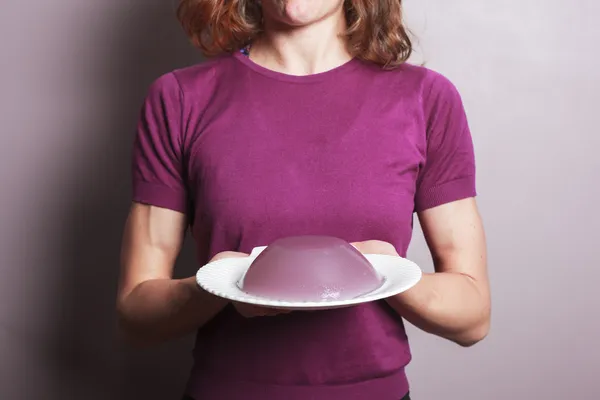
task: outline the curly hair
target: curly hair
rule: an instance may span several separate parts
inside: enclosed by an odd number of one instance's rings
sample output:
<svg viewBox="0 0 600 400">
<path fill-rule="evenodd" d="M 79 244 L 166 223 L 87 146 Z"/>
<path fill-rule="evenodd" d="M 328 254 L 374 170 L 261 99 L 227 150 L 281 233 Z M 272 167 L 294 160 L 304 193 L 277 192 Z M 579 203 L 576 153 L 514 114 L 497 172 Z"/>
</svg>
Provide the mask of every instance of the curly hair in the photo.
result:
<svg viewBox="0 0 600 400">
<path fill-rule="evenodd" d="M 208 57 L 239 51 L 252 42 L 262 31 L 262 10 L 258 0 L 181 0 L 177 10 L 177 16 L 192 43 Z M 345 0 L 344 7 L 347 24 L 345 35 L 349 51 L 354 57 L 377 64 L 388 69 L 397 67 L 406 61 L 411 55 L 413 48 L 408 32 L 403 22 L 402 0 Z"/>
</svg>

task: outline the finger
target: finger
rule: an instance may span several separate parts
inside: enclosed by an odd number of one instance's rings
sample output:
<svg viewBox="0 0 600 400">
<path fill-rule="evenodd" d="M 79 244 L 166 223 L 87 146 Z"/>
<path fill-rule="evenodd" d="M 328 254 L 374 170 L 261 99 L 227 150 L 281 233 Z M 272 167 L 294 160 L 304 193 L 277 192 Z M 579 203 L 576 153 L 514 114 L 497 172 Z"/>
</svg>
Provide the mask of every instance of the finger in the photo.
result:
<svg viewBox="0 0 600 400">
<path fill-rule="evenodd" d="M 354 242 L 350 243 L 350 244 L 358 250 L 362 252 L 363 242 Z"/>
<path fill-rule="evenodd" d="M 242 305 L 238 305 L 237 308 L 240 313 L 247 318 L 251 318 L 256 317 L 265 316 L 269 315 L 270 310 L 265 308 L 246 304 Z"/>
<path fill-rule="evenodd" d="M 390 255 L 397 256 L 398 254 L 394 246 L 387 242 L 376 240 L 370 240 L 368 241 L 352 243 L 352 245 L 358 249 L 361 253 L 366 254 L 373 254 Z"/>
<path fill-rule="evenodd" d="M 252 310 L 253 315 L 258 316 L 268 316 L 272 315 L 272 311 L 269 309 L 261 307 L 253 307 Z"/>
<path fill-rule="evenodd" d="M 281 314 L 288 314 L 293 310 L 287 309 L 281 309 L 266 307 L 252 305 L 248 304 L 240 303 L 234 303 L 237 312 L 246 318 L 263 317 L 275 316 Z"/>
<path fill-rule="evenodd" d="M 287 312 L 283 310 L 271 309 L 265 309 L 264 314 L 264 316 L 274 316 L 287 313 Z"/>
<path fill-rule="evenodd" d="M 240 313 L 243 317 L 248 319 L 257 317 L 259 316 L 251 313 L 244 312 L 240 312 Z"/>
<path fill-rule="evenodd" d="M 256 312 L 256 311 L 251 308 L 243 307 L 239 307 L 239 306 L 235 308 L 239 314 L 246 318 L 252 318 L 258 316 Z"/>
<path fill-rule="evenodd" d="M 290 310 L 286 310 L 271 308 L 255 306 L 250 312 L 251 314 L 255 316 L 266 317 L 277 316 L 275 315 L 286 314 L 292 311 Z"/>
<path fill-rule="evenodd" d="M 272 309 L 268 312 L 267 316 L 271 317 L 274 316 L 290 314 L 292 311 L 293 310 L 281 309 Z"/>
<path fill-rule="evenodd" d="M 290 309 L 272 309 L 273 312 L 277 314 L 287 314 L 292 312 L 292 310 Z"/>
<path fill-rule="evenodd" d="M 217 261 L 222 259 L 233 258 L 241 258 L 248 257 L 249 255 L 245 253 L 229 251 L 219 253 L 213 257 L 211 261 Z"/>
</svg>

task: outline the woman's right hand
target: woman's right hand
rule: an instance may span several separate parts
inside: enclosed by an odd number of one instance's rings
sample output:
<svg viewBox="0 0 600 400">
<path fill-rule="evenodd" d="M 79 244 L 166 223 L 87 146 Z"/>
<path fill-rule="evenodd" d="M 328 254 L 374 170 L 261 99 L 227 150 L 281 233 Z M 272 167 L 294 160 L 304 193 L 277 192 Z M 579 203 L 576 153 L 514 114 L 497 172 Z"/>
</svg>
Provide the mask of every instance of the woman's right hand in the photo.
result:
<svg viewBox="0 0 600 400">
<path fill-rule="evenodd" d="M 233 306 L 239 314 L 246 318 L 273 316 L 290 313 L 292 310 L 287 310 L 264 307 L 244 303 L 232 302 Z M 210 261 L 211 262 L 229 258 L 241 258 L 248 257 L 249 254 L 238 252 L 226 251 L 221 253 L 216 254 Z"/>
</svg>

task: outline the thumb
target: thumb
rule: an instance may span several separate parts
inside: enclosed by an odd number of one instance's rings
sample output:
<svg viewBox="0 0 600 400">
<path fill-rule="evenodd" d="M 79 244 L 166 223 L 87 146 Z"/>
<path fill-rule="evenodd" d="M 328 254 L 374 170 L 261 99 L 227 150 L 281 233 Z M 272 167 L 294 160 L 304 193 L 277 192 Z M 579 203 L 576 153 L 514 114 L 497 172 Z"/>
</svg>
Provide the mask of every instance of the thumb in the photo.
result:
<svg viewBox="0 0 600 400">
<path fill-rule="evenodd" d="M 242 258 L 247 257 L 250 255 L 249 254 L 238 252 L 229 251 L 225 251 L 217 254 L 211 259 L 211 263 L 213 261 L 217 261 L 222 259 L 233 258 Z"/>
</svg>

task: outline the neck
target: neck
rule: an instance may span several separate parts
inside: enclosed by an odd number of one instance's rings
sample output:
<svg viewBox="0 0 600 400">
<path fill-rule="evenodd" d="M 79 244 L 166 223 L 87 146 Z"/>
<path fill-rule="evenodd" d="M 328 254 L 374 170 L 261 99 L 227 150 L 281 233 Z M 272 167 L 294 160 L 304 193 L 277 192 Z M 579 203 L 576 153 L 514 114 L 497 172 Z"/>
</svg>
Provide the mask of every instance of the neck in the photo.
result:
<svg viewBox="0 0 600 400">
<path fill-rule="evenodd" d="M 265 20 L 265 33 L 258 38 L 252 45 L 250 55 L 253 62 L 272 70 L 292 75 L 309 75 L 329 71 L 347 62 L 352 58 L 347 49 L 346 42 L 343 36 L 346 28 L 346 22 L 342 12 L 305 27 L 282 27 L 271 21 Z"/>
</svg>

